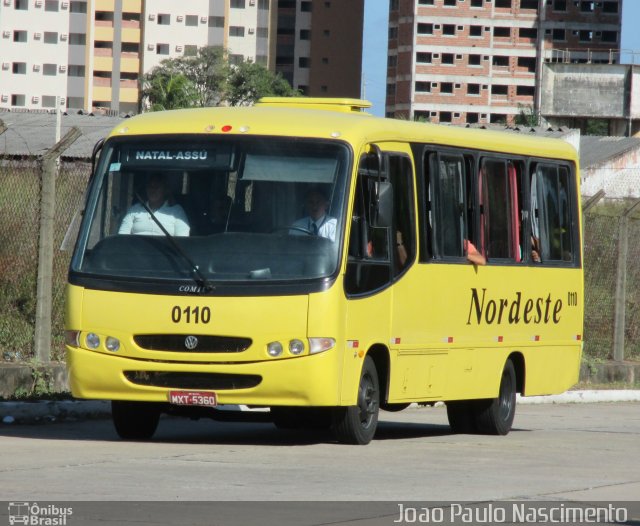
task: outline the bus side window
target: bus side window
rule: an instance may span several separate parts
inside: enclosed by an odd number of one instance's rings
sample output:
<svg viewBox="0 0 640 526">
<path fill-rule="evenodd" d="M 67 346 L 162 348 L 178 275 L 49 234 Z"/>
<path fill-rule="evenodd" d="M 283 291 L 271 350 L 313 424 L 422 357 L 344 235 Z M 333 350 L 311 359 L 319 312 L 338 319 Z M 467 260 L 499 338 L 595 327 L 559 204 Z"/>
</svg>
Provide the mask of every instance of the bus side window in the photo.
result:
<svg viewBox="0 0 640 526">
<path fill-rule="evenodd" d="M 393 154 L 389 159 L 389 176 L 393 186 L 394 206 L 394 214 L 393 231 L 396 235 L 392 237 L 392 243 L 395 247 L 394 256 L 394 275 L 400 274 L 413 260 L 416 252 L 415 233 L 415 220 L 413 192 L 413 175 L 411 163 L 408 157 Z"/>
<path fill-rule="evenodd" d="M 428 199 L 427 221 L 432 243 L 432 258 L 439 259 L 446 257 L 464 257 L 464 241 L 467 235 L 467 197 L 466 164 L 463 156 L 450 154 L 430 153 L 425 164 L 428 168 L 426 188 Z"/>
<path fill-rule="evenodd" d="M 522 226 L 522 186 L 521 182 L 522 170 L 521 163 L 500 159 L 483 158 L 481 162 L 480 175 L 481 229 L 481 237 L 484 252 L 489 259 L 506 259 L 517 262 L 522 262 L 523 233 Z"/>
<path fill-rule="evenodd" d="M 365 294 L 383 288 L 391 282 L 391 263 L 388 250 L 390 242 L 390 228 L 377 228 L 372 223 L 372 216 L 374 212 L 372 206 L 377 178 L 377 159 L 375 155 L 364 154 L 361 160 L 356 184 L 350 230 L 348 253 L 348 262 L 344 285 L 346 293 L 352 295 Z"/>
<path fill-rule="evenodd" d="M 572 198 L 571 174 L 567 167 L 553 164 L 540 163 L 535 165 L 531 175 L 531 209 L 532 243 L 539 247 L 539 258 L 541 262 L 556 261 L 572 262 L 575 257 L 573 245 Z"/>
</svg>

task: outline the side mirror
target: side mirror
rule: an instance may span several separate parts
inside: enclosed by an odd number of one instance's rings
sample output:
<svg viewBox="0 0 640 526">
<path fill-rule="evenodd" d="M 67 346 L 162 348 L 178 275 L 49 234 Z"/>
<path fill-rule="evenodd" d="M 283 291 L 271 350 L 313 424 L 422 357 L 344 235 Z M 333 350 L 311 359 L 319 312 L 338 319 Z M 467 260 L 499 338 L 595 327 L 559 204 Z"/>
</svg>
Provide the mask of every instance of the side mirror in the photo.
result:
<svg viewBox="0 0 640 526">
<path fill-rule="evenodd" d="M 376 209 L 374 226 L 382 228 L 391 227 L 393 219 L 393 187 L 391 183 L 387 181 L 376 181 L 377 191 L 377 203 L 373 203 Z"/>
</svg>

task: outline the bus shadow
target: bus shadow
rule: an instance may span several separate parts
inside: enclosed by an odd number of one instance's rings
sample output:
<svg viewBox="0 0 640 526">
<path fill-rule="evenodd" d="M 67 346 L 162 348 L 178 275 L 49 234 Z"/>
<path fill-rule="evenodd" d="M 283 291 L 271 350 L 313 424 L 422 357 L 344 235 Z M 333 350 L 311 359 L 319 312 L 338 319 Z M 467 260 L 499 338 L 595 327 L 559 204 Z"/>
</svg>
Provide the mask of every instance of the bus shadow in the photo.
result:
<svg viewBox="0 0 640 526">
<path fill-rule="evenodd" d="M 449 425 L 432 424 L 424 423 L 402 422 L 379 422 L 378 428 L 374 440 L 397 440 L 434 437 L 439 437 L 453 434 Z"/>
<path fill-rule="evenodd" d="M 330 429 L 300 429 L 290 430 L 278 429 L 271 422 L 251 423 L 238 423 L 218 422 L 210 420 L 193 421 L 180 418 L 163 418 L 156 433 L 149 443 L 248 445 L 277 447 L 296 446 L 308 446 L 320 444 L 338 444 Z M 57 422 L 30 424 L 0 425 L 0 437 L 24 438 L 38 440 L 57 440 L 126 443 L 131 443 L 118 437 L 109 419 L 68 422 Z M 380 421 L 373 441 L 385 441 L 435 438 L 454 435 L 448 425 L 410 422 L 394 422 Z M 525 429 L 513 429 L 513 432 L 529 431 Z"/>
</svg>

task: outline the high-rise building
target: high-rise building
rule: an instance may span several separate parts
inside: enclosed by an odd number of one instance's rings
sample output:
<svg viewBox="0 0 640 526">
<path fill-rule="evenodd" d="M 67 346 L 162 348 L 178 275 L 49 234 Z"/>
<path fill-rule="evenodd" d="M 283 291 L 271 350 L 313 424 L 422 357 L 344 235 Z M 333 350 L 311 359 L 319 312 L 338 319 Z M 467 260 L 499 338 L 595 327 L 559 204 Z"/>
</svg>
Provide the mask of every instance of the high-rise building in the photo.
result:
<svg viewBox="0 0 640 526">
<path fill-rule="evenodd" d="M 221 46 L 226 49 L 232 64 L 248 59 L 284 74 L 293 86 L 308 94 L 359 97 L 362 47 L 363 0 L 319 1 L 290 0 L 82 0 L 0 0 L 0 108 L 52 110 L 58 104 L 62 109 L 105 110 L 120 113 L 137 111 L 140 103 L 142 76 L 166 58 L 195 54 L 200 46 Z M 295 57 L 283 70 L 278 63 L 280 54 Z M 289 37 L 284 48 L 280 44 Z"/>
<path fill-rule="evenodd" d="M 312 96 L 359 97 L 361 89 L 361 69 L 364 14 L 364 0 L 278 0 L 277 8 L 276 70 L 295 88 L 300 90 L 303 94 Z"/>
<path fill-rule="evenodd" d="M 547 62 L 614 63 L 619 60 L 622 0 L 587 1 L 583 0 L 390 0 L 390 14 L 386 106 L 387 115 L 457 124 L 511 122 L 518 113 L 537 113 L 540 106 L 542 64 Z"/>
</svg>

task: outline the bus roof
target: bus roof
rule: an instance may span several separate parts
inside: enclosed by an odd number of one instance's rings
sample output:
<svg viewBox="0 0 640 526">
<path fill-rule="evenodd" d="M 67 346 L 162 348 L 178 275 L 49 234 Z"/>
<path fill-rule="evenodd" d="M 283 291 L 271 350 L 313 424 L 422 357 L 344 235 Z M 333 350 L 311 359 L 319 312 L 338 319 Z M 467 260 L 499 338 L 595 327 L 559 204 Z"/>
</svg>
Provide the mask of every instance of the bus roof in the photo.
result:
<svg viewBox="0 0 640 526">
<path fill-rule="evenodd" d="M 110 136 L 156 135 L 161 134 L 247 135 L 287 136 L 344 140 L 357 146 L 364 143 L 401 142 L 412 142 L 445 145 L 474 149 L 577 161 L 578 155 L 574 147 L 562 140 L 557 139 L 526 136 L 510 132 L 476 129 L 375 117 L 362 111 L 372 105 L 367 101 L 356 99 L 314 98 L 286 98 L 269 97 L 260 100 L 254 107 L 215 107 L 154 112 L 145 113 L 129 119 L 112 130 Z"/>
</svg>

